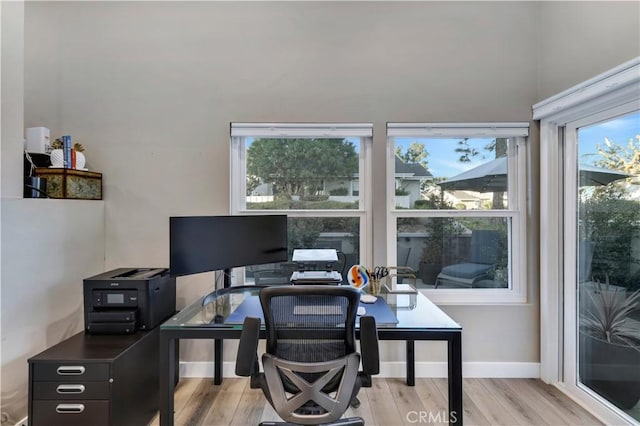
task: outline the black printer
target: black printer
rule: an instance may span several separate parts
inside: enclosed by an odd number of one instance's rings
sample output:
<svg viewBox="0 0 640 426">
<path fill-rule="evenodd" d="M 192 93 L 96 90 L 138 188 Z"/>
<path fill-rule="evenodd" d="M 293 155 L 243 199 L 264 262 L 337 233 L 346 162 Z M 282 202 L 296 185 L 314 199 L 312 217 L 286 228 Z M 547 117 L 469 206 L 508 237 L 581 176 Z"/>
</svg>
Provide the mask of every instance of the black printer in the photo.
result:
<svg viewBox="0 0 640 426">
<path fill-rule="evenodd" d="M 170 277 L 168 268 L 118 268 L 83 280 L 84 308 L 84 322 L 86 332 L 92 334 L 122 334 L 133 333 L 137 330 L 151 330 L 175 313 L 176 303 L 176 284 L 175 277 Z"/>
</svg>

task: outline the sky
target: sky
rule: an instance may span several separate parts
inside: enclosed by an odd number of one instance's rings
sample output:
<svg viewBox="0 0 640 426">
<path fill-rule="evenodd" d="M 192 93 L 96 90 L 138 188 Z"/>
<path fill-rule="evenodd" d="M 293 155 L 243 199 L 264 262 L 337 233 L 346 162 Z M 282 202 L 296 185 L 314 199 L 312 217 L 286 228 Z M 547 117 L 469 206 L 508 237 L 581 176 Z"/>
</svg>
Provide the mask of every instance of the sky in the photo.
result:
<svg viewBox="0 0 640 426">
<path fill-rule="evenodd" d="M 581 163 L 591 164 L 599 159 L 600 155 L 592 155 L 597 153 L 596 144 L 604 145 L 605 138 L 608 138 L 610 141 L 622 146 L 626 146 L 630 138 L 635 138 L 636 135 L 640 135 L 640 110 L 636 112 L 587 127 L 579 129 L 579 154 Z"/>
<path fill-rule="evenodd" d="M 396 138 L 396 147 L 401 146 L 403 153 L 414 141 L 425 145 L 426 150 L 429 154 L 427 158 L 427 169 L 436 177 L 440 177 L 449 178 L 484 163 L 490 161 L 495 158 L 495 154 L 484 148 L 494 140 L 491 138 L 468 139 L 469 146 L 476 149 L 480 153 L 469 162 L 465 163 L 458 161 L 461 154 L 454 152 L 459 146 L 458 142 L 462 139 L 408 138 Z"/>
<path fill-rule="evenodd" d="M 414 142 L 423 143 L 429 155 L 427 159 L 427 168 L 434 176 L 449 178 L 495 158 L 495 154 L 484 149 L 493 139 L 469 139 L 469 144 L 481 153 L 470 162 L 464 163 L 459 161 L 460 154 L 455 152 L 460 139 L 407 138 L 396 138 L 396 146 L 402 147 L 403 151 Z M 604 145 L 605 137 L 620 145 L 626 146 L 629 140 L 640 134 L 640 111 L 580 129 L 579 134 L 580 163 L 591 164 L 601 158 L 596 153 L 596 144 Z"/>
<path fill-rule="evenodd" d="M 460 155 L 454 151 L 459 147 L 459 139 L 409 138 L 395 138 L 396 147 L 401 146 L 404 153 L 413 142 L 423 143 L 429 155 L 427 159 L 427 168 L 435 177 L 450 178 L 472 168 L 489 161 L 495 158 L 495 154 L 485 149 L 488 144 L 494 140 L 490 138 L 476 139 L 468 139 L 469 145 L 479 151 L 478 155 L 472 158 L 471 162 L 465 163 L 459 161 Z M 599 159 L 599 155 L 594 155 L 596 151 L 596 144 L 604 144 L 605 137 L 620 145 L 626 146 L 630 138 L 634 138 L 640 134 L 640 112 L 636 112 L 612 119 L 592 126 L 581 128 L 579 132 L 580 163 L 592 164 Z M 346 138 L 354 143 L 357 153 L 360 149 L 357 138 Z M 250 146 L 254 139 L 246 138 L 246 147 Z"/>
</svg>

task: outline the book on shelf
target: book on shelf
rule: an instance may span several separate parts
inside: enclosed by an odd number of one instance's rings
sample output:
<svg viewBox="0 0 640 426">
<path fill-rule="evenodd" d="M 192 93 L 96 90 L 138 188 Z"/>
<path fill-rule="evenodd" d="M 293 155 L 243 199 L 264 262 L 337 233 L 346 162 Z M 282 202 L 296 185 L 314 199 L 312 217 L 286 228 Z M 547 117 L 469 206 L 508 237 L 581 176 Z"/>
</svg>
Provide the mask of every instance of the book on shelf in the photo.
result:
<svg viewBox="0 0 640 426">
<path fill-rule="evenodd" d="M 66 168 L 72 168 L 71 163 L 71 153 L 72 149 L 71 140 L 71 136 L 69 135 L 64 135 L 63 137 L 62 135 L 63 149 L 63 167 Z"/>
</svg>

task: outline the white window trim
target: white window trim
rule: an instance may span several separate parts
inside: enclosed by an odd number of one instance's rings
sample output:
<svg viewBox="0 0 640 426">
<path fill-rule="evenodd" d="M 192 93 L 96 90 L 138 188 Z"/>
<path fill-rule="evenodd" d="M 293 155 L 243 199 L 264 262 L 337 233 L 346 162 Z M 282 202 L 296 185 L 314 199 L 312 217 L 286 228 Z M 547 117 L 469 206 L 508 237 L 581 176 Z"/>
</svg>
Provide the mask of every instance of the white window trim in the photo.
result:
<svg viewBox="0 0 640 426">
<path fill-rule="evenodd" d="M 387 123 L 387 136 L 398 137 L 454 138 L 462 136 L 472 138 L 492 138 L 515 137 L 524 137 L 528 136 L 529 123 L 525 122 L 496 122 L 492 123 Z"/>
<path fill-rule="evenodd" d="M 372 125 L 365 123 L 231 123 L 231 136 L 258 137 L 266 137 L 270 138 L 285 137 L 318 137 L 333 138 L 356 137 L 372 137 Z"/>
<path fill-rule="evenodd" d="M 513 123 L 387 123 L 387 154 L 386 158 L 387 194 L 387 259 L 397 259 L 396 220 L 400 217 L 417 217 L 421 216 L 438 217 L 508 217 L 512 218 L 510 244 L 511 259 L 510 277 L 511 289 L 422 289 L 421 291 L 434 302 L 441 305 L 485 305 L 520 304 L 527 303 L 526 264 L 526 159 L 524 141 L 528 134 L 529 122 L 515 122 Z M 515 188 L 516 196 L 509 200 L 514 209 L 484 211 L 432 210 L 396 210 L 395 205 L 395 179 L 389 178 L 395 174 L 395 137 L 455 138 L 460 137 L 494 138 L 507 137 L 515 138 L 516 143 L 511 145 L 509 149 L 518 150 L 514 155 L 510 155 L 508 170 L 517 170 L 517 173 L 509 173 L 510 188 Z"/>
<path fill-rule="evenodd" d="M 566 230 L 573 228 L 575 233 L 575 217 L 569 218 L 564 208 L 564 192 L 566 183 L 563 178 L 563 166 L 571 161 L 575 161 L 575 157 L 563 159 L 562 143 L 564 136 L 575 143 L 575 135 L 565 131 L 568 124 L 574 129 L 582 118 L 590 117 L 589 121 L 597 120 L 600 113 L 608 115 L 640 108 L 640 56 L 559 94 L 533 105 L 533 118 L 540 120 L 540 161 L 541 167 L 540 196 L 540 217 L 547 219 L 540 221 L 540 293 L 541 366 L 540 373 L 542 381 L 554 384 L 592 411 L 595 415 L 608 424 L 626 424 L 630 421 L 608 408 L 608 404 L 600 397 L 577 386 L 575 371 L 564 371 L 565 358 L 575 354 L 575 336 L 570 335 L 575 329 L 575 321 L 565 321 L 564 314 L 565 303 L 569 301 L 568 309 L 575 309 L 575 300 L 567 293 L 573 289 L 565 289 L 565 280 L 575 279 L 575 271 L 573 276 L 565 274 L 563 264 L 575 264 L 575 252 L 568 251 L 566 259 L 563 247 Z M 571 340 L 565 346 L 565 335 Z"/>
<path fill-rule="evenodd" d="M 368 265 L 373 256 L 372 207 L 372 169 L 371 165 L 372 151 L 372 124 L 362 123 L 254 123 L 231 123 L 230 175 L 230 198 L 231 214 L 259 215 L 264 214 L 285 214 L 290 217 L 356 217 L 360 219 L 360 262 Z M 358 180 L 359 200 L 359 209 L 331 210 L 249 210 L 245 208 L 246 180 L 246 152 L 243 143 L 245 137 L 296 138 L 314 137 L 333 138 L 357 137 L 361 139 L 359 161 L 359 168 L 360 176 Z"/>
</svg>

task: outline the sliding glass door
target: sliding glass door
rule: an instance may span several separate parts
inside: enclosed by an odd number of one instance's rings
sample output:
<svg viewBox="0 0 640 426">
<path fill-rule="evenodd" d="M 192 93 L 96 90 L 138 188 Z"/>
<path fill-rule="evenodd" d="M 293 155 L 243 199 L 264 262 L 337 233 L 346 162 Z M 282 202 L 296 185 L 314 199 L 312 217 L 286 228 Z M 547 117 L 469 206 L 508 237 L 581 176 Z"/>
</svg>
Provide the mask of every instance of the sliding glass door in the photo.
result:
<svg viewBox="0 0 640 426">
<path fill-rule="evenodd" d="M 568 124 L 566 128 L 565 153 L 565 331 L 565 373 L 572 377 L 576 387 L 629 419 L 640 420 L 640 115 L 637 104 L 608 111 Z"/>
</svg>

